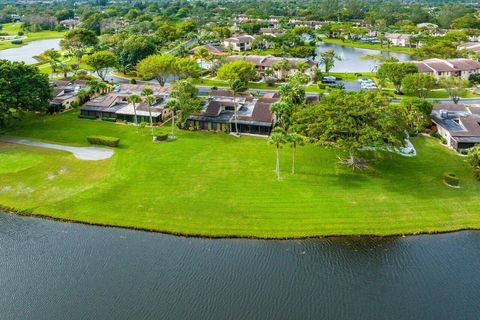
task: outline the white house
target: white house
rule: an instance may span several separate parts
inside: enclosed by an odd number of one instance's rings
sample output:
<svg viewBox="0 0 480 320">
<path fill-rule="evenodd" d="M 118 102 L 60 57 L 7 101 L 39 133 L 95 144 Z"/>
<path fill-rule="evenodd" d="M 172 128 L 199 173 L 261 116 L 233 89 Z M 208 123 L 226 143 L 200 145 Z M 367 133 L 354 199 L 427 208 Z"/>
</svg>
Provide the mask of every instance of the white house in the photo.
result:
<svg viewBox="0 0 480 320">
<path fill-rule="evenodd" d="M 416 65 L 420 73 L 427 73 L 432 75 L 436 78 L 453 76 L 461 78 L 467 80 L 471 74 L 475 74 L 480 73 L 480 62 L 470 59 L 458 58 L 460 59 L 442 59 L 434 58 L 430 59 L 421 61 L 412 61 Z"/>
<path fill-rule="evenodd" d="M 397 46 L 406 47 L 410 47 L 411 45 L 410 41 L 411 35 L 409 34 L 390 33 L 386 33 L 385 36 L 391 43 L 392 45 Z"/>
<path fill-rule="evenodd" d="M 251 43 L 253 42 L 254 38 L 253 36 L 249 35 L 242 35 L 233 37 L 224 40 L 224 47 L 230 49 L 234 51 L 243 51 L 250 50 L 251 48 Z"/>
</svg>

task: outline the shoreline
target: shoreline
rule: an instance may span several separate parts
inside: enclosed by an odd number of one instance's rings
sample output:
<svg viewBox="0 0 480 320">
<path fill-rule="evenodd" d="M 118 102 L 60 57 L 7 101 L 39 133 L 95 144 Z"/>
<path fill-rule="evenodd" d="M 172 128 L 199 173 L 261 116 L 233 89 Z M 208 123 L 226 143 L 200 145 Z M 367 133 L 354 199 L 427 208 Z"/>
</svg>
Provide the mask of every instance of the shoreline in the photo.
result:
<svg viewBox="0 0 480 320">
<path fill-rule="evenodd" d="M 128 230 L 161 234 L 166 235 L 186 238 L 207 239 L 217 240 L 226 239 L 263 240 L 267 241 L 280 240 L 301 240 L 316 239 L 339 238 L 383 238 L 406 237 L 410 237 L 426 235 L 437 235 L 468 231 L 480 231 L 480 228 L 470 227 L 460 228 L 448 230 L 426 231 L 406 233 L 398 233 L 382 235 L 374 234 L 339 234 L 323 235 L 276 237 L 272 237 L 232 235 L 211 235 L 179 232 L 162 230 L 151 228 L 140 227 L 120 225 L 83 221 L 65 218 L 51 216 L 47 214 L 42 214 L 18 210 L 0 205 L 0 212 L 11 215 L 36 218 L 41 219 L 65 223 L 79 224 L 98 227 L 123 229 Z"/>
</svg>

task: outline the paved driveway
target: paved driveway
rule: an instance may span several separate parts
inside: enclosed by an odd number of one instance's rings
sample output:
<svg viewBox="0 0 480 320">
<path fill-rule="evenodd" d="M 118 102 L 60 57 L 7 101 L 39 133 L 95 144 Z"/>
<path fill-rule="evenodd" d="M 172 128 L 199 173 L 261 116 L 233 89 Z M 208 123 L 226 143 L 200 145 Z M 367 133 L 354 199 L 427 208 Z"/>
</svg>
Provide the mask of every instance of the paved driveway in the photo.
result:
<svg viewBox="0 0 480 320">
<path fill-rule="evenodd" d="M 72 153 L 77 159 L 94 161 L 99 160 L 104 160 L 110 158 L 113 154 L 113 150 L 105 148 L 95 147 L 75 147 L 55 144 L 39 142 L 30 140 L 10 137 L 0 137 L 0 141 L 10 143 L 20 144 L 25 145 L 44 148 L 60 150 Z"/>
</svg>

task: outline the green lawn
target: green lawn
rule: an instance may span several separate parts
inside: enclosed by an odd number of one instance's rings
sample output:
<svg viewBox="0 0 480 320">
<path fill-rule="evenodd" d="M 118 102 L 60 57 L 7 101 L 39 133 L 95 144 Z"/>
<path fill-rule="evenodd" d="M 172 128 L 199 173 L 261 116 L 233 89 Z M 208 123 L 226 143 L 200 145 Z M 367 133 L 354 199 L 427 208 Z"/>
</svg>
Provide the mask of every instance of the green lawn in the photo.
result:
<svg viewBox="0 0 480 320">
<path fill-rule="evenodd" d="M 411 48 L 407 48 L 398 46 L 393 46 L 387 47 L 385 44 L 383 47 L 378 43 L 368 43 L 356 41 L 336 39 L 332 38 L 325 38 L 325 37 L 321 40 L 326 43 L 331 43 L 340 45 L 344 46 L 360 48 L 375 50 L 387 51 L 394 52 L 410 54 L 415 54 L 415 49 Z"/>
<path fill-rule="evenodd" d="M 26 39 L 23 39 L 23 43 L 19 45 L 12 44 L 11 41 L 0 41 L 0 50 L 23 46 L 24 45 L 29 42 L 37 40 L 41 40 L 58 38 L 62 38 L 66 32 L 64 31 L 42 31 L 38 32 L 25 32 Z M 8 33 L 10 35 L 17 35 L 20 30 L 21 32 L 21 23 L 6 23 L 8 24 L 3 24 L 3 28 L 0 32 L 4 33 Z"/>
<path fill-rule="evenodd" d="M 86 135 L 95 134 L 121 137 L 121 145 L 112 159 L 96 162 L 81 161 L 64 152 L 0 143 L 0 202 L 3 206 L 64 219 L 93 223 L 142 228 L 191 235 L 220 236 L 293 237 L 326 235 L 372 234 L 381 235 L 443 231 L 480 226 L 480 183 L 473 180 L 471 171 L 464 159 L 443 147 L 434 139 L 422 137 L 414 140 L 418 153 L 418 157 L 410 158 L 387 154 L 365 171 L 354 172 L 337 164 L 337 152 L 311 145 L 298 149 L 297 175 L 289 174 L 291 149 L 285 146 L 281 151 L 282 181 L 276 181 L 274 170 L 275 151 L 263 138 L 243 137 L 239 138 L 218 133 L 180 131 L 176 141 L 152 144 L 147 129 L 140 129 L 139 134 L 134 127 L 105 122 L 77 119 L 74 111 L 57 116 L 33 118 L 26 126 L 9 130 L 8 135 L 75 145 L 86 145 Z M 442 182 L 442 173 L 455 172 L 461 179 L 461 189 L 448 188 Z"/>
</svg>

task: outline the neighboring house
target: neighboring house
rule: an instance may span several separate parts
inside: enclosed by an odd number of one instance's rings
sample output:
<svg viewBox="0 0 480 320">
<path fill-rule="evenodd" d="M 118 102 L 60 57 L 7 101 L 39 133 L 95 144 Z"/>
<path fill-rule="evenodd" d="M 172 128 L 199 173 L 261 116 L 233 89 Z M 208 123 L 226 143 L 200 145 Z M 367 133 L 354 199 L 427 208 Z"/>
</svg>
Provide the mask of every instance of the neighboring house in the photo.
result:
<svg viewBox="0 0 480 320">
<path fill-rule="evenodd" d="M 82 115 L 101 119 L 105 118 L 123 120 L 129 122 L 134 122 L 134 114 L 133 105 L 128 103 L 128 96 L 132 94 L 140 95 L 145 86 L 141 85 L 122 84 L 111 92 L 104 94 L 85 103 L 80 109 Z M 165 105 L 168 98 L 169 87 L 153 86 L 147 86 L 154 91 L 154 95 L 157 99 L 156 103 L 151 108 L 153 121 L 157 123 L 164 120 L 166 113 Z M 149 122 L 148 104 L 141 102 L 136 106 L 137 112 L 137 122 Z"/>
<path fill-rule="evenodd" d="M 439 134 L 446 139 L 447 146 L 455 150 L 470 148 L 480 143 L 480 106 L 468 106 L 460 104 L 438 104 L 434 106 L 431 116 Z"/>
<path fill-rule="evenodd" d="M 428 23 L 420 23 L 416 25 L 417 28 L 427 30 L 433 31 L 439 29 L 439 26 L 435 24 L 426 22 Z"/>
<path fill-rule="evenodd" d="M 239 27 L 241 23 L 245 21 L 252 20 L 266 25 L 270 28 L 278 28 L 279 26 L 279 21 L 278 17 L 276 17 L 272 16 L 267 19 L 251 19 L 246 15 L 244 14 L 240 14 L 235 17 L 232 22 L 235 27 Z"/>
<path fill-rule="evenodd" d="M 480 53 L 480 43 L 476 42 L 470 42 L 468 43 L 460 44 L 458 47 L 459 50 L 467 50 L 472 51 L 476 53 Z"/>
<path fill-rule="evenodd" d="M 458 58 L 460 59 L 447 59 L 449 60 L 435 58 L 421 61 L 413 61 L 413 63 L 417 65 L 418 71 L 421 73 L 425 73 L 432 74 L 435 78 L 455 76 L 456 77 L 460 77 L 468 81 L 470 75 L 473 74 L 480 73 L 480 62 L 470 59 Z"/>
<path fill-rule="evenodd" d="M 411 47 L 416 45 L 409 42 L 412 35 L 408 34 L 390 33 L 386 33 L 385 35 L 386 39 L 388 39 L 392 45 L 396 46 L 407 47 Z"/>
<path fill-rule="evenodd" d="M 292 19 L 291 20 L 290 18 L 289 23 L 292 27 L 300 26 L 305 27 L 309 27 L 315 29 L 319 29 L 328 22 L 322 21 L 307 21 Z"/>
<path fill-rule="evenodd" d="M 76 19 L 67 19 L 65 20 L 61 20 L 59 23 L 62 27 L 67 29 L 72 30 L 81 26 L 82 24 L 82 22 L 80 20 Z"/>
<path fill-rule="evenodd" d="M 254 38 L 253 36 L 249 35 L 241 35 L 229 38 L 228 38 L 224 40 L 224 47 L 234 51 L 246 51 L 251 49 L 251 43 L 253 42 Z"/>
<path fill-rule="evenodd" d="M 262 135 L 269 135 L 275 123 L 275 118 L 273 114 L 270 110 L 270 105 L 278 100 L 278 96 L 271 94 L 266 94 L 265 96 L 258 98 L 247 93 L 234 96 L 230 91 L 222 90 L 212 90 L 209 96 L 204 102 L 201 111 L 190 116 L 188 122 L 190 126 L 196 129 L 229 132 L 235 132 L 235 109 L 237 109 L 237 124 L 239 133 Z"/>
<path fill-rule="evenodd" d="M 317 62 L 311 60 L 299 58 L 285 58 L 270 56 L 254 56 L 256 55 L 244 56 L 235 55 L 226 57 L 225 61 L 230 61 L 241 60 L 250 62 L 255 65 L 257 72 L 258 77 L 264 77 L 266 70 L 271 70 L 277 79 L 283 79 L 291 73 L 297 72 L 297 64 L 300 62 L 306 62 L 309 67 L 305 72 L 305 73 L 310 75 L 313 67 L 317 65 Z M 283 60 L 286 60 L 290 66 L 290 70 L 275 70 L 274 66 Z"/>
<path fill-rule="evenodd" d="M 259 30 L 259 34 L 264 35 L 266 35 L 276 37 L 282 34 L 283 33 L 280 29 L 270 28 L 262 28 Z"/>
<path fill-rule="evenodd" d="M 209 52 L 212 57 L 217 58 L 230 55 L 230 53 L 224 51 L 222 48 L 208 44 L 200 46 L 193 48 L 189 51 L 189 54 L 191 58 L 195 58 L 195 54 L 196 50 L 203 47 L 204 48 Z M 214 61 L 205 61 L 204 59 L 198 58 L 197 57 L 197 61 L 201 67 L 205 69 L 209 69 L 213 65 Z"/>
<path fill-rule="evenodd" d="M 17 14 L 11 14 L 10 17 L 11 22 L 17 22 L 21 20 L 21 16 Z"/>
<path fill-rule="evenodd" d="M 78 92 L 82 89 L 86 87 L 86 80 L 77 80 L 73 81 L 65 80 L 57 80 L 50 82 L 53 89 L 53 98 L 50 104 L 50 112 L 56 112 L 67 109 L 70 109 L 73 102 L 79 102 Z"/>
</svg>

